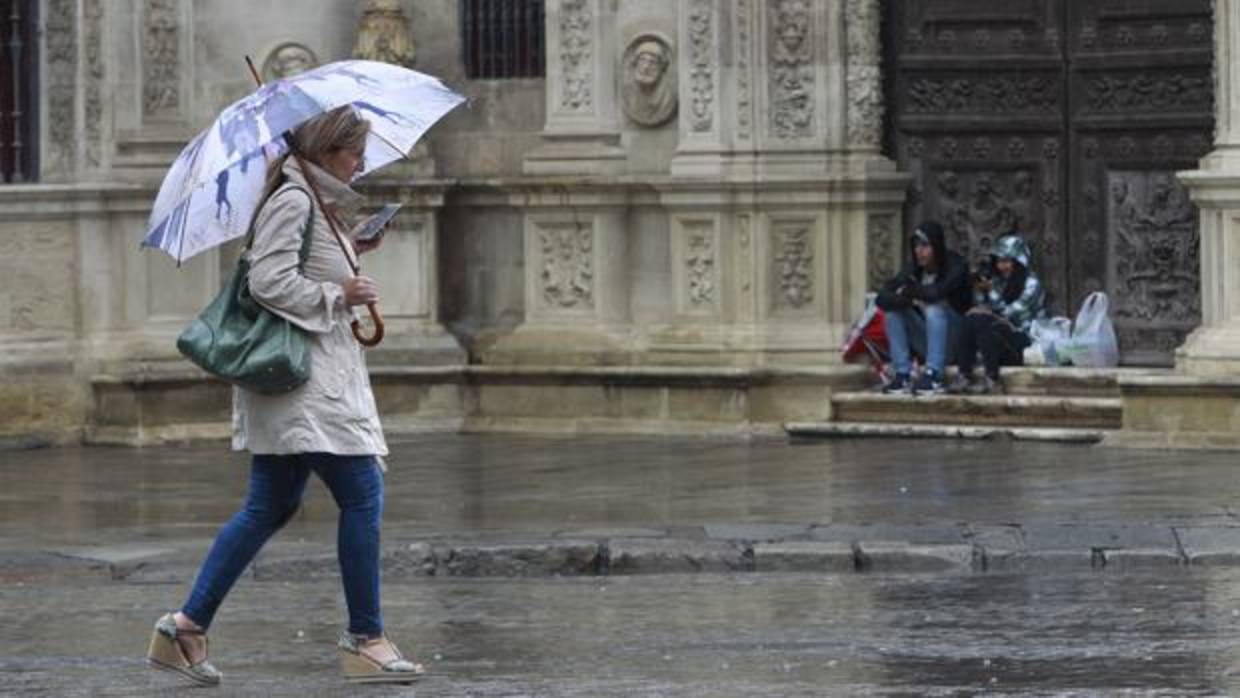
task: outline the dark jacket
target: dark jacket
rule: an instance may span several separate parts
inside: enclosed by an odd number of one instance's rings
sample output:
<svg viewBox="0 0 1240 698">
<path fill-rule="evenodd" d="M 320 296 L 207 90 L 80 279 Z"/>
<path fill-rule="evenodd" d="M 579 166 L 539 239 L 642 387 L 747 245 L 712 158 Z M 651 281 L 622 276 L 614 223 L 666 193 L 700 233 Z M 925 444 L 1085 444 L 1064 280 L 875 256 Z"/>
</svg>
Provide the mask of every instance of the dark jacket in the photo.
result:
<svg viewBox="0 0 1240 698">
<path fill-rule="evenodd" d="M 925 271 L 917 265 L 915 255 L 910 244 L 910 259 L 901 271 L 880 288 L 877 299 L 878 306 L 885 311 L 897 311 L 911 307 L 915 299 L 930 304 L 946 301 L 953 309 L 962 314 L 966 313 L 972 305 L 973 299 L 969 267 L 966 260 L 960 255 L 947 249 L 944 233 L 941 226 L 931 221 L 919 225 L 918 230 L 926 235 L 935 251 L 935 256 L 939 263 L 934 283 L 923 285 L 921 281 Z"/>
</svg>

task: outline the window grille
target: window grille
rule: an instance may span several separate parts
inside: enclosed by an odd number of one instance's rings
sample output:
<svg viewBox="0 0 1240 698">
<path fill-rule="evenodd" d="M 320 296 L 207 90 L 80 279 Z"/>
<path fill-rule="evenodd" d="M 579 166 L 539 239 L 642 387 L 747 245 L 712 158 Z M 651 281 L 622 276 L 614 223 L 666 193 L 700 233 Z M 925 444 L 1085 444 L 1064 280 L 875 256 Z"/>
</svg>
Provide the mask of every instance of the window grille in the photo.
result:
<svg viewBox="0 0 1240 698">
<path fill-rule="evenodd" d="M 37 170 L 37 136 L 35 117 L 37 102 L 38 49 L 35 38 L 37 0 L 0 0 L 0 182 L 16 183 L 34 180 Z"/>
<path fill-rule="evenodd" d="M 461 0 L 460 5 L 464 60 L 468 77 L 478 79 L 540 77 L 544 75 L 544 0 Z"/>
</svg>

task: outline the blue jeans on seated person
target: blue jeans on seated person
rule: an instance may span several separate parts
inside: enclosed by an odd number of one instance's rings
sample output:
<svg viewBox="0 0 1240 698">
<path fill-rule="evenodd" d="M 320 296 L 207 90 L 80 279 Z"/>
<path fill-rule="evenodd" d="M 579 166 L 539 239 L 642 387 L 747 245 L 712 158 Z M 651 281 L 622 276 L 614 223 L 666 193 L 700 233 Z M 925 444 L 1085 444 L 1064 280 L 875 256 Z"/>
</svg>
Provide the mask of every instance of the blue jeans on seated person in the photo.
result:
<svg viewBox="0 0 1240 698">
<path fill-rule="evenodd" d="M 926 367 L 942 376 L 947 363 L 954 358 L 963 324 L 963 317 L 946 302 L 924 306 L 920 309 L 913 308 L 885 313 L 885 327 L 892 363 L 897 374 L 909 375 L 912 368 L 912 355 L 916 354 L 924 358 Z"/>
<path fill-rule="evenodd" d="M 340 509 L 337 549 L 349 618 L 349 632 L 357 635 L 376 636 L 383 634 L 380 604 L 379 554 L 384 485 L 382 472 L 374 456 L 344 456 L 325 453 L 305 453 L 288 455 L 253 455 L 249 490 L 243 507 L 225 525 L 218 535 L 203 564 L 189 598 L 182 608 L 183 613 L 204 629 L 208 628 L 225 596 L 268 539 L 292 518 L 298 507 L 311 470 L 325 483 Z"/>
</svg>

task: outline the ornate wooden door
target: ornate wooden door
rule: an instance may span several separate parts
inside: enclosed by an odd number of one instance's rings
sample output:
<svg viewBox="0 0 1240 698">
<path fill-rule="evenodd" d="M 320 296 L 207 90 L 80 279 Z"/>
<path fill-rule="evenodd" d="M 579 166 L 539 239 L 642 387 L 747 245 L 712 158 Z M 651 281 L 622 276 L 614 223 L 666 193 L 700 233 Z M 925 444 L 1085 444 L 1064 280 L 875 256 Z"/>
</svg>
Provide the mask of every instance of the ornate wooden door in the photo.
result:
<svg viewBox="0 0 1240 698">
<path fill-rule="evenodd" d="M 1071 315 L 1089 291 L 1107 290 L 1126 363 L 1164 364 L 1200 318 L 1198 248 L 1195 210 L 1173 172 L 1190 168 L 1209 150 L 1212 127 L 1212 14 L 1209 0 L 889 0 L 885 36 L 888 58 L 889 152 L 913 177 L 905 213 L 909 227 L 925 217 L 942 221 L 952 243 L 973 261 L 983 256 L 995 237 L 1015 227 L 1033 243 L 1037 270 L 1049 290 L 1053 311 Z"/>
</svg>

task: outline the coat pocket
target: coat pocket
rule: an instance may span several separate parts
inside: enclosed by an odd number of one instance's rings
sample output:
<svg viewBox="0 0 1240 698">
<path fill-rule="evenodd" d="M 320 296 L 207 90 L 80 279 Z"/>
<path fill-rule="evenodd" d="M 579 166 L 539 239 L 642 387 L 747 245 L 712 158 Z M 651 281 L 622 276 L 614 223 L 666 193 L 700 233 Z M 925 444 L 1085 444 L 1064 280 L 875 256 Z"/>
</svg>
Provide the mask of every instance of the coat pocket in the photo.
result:
<svg viewBox="0 0 1240 698">
<path fill-rule="evenodd" d="M 314 361 L 310 381 L 324 397 L 334 400 L 343 399 L 349 376 L 348 369 L 334 362 L 326 361 L 316 357 Z"/>
</svg>

